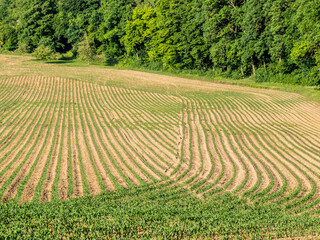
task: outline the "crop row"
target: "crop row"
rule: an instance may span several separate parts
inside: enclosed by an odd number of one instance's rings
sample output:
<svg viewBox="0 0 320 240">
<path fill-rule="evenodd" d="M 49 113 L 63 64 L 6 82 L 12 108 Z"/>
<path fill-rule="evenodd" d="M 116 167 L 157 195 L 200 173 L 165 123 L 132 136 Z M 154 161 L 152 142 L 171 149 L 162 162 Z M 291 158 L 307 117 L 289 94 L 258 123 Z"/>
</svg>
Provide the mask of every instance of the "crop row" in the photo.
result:
<svg viewBox="0 0 320 240">
<path fill-rule="evenodd" d="M 54 199 L 62 199 L 89 194 L 97 194 L 101 192 L 167 179 L 177 163 L 176 152 L 176 142 L 179 137 L 178 129 L 180 120 L 179 108 L 181 103 L 178 98 L 147 92 L 142 92 L 111 87 L 103 87 L 73 80 L 54 78 L 30 77 L 1 80 L 1 90 L 11 96 L 2 99 L 6 104 L 6 110 L 1 114 L 0 139 L 0 196 L 3 200 L 14 199 L 21 202 L 26 201 L 48 201 Z"/>
<path fill-rule="evenodd" d="M 157 93 L 93 84 L 70 79 L 35 77 L 15 77 L 0 80 L 0 196 L 4 202 L 10 198 L 20 202 L 29 201 L 48 201 L 129 188 L 135 185 L 152 184 L 163 188 L 172 187 L 189 189 L 193 194 L 207 198 L 215 198 L 230 192 L 245 197 L 251 202 L 276 203 L 295 213 L 310 212 L 317 214 L 320 203 L 320 140 L 319 133 L 320 129 L 319 106 L 295 94 L 283 94 L 272 92 L 263 94 L 241 91 L 232 91 L 229 86 L 205 95 L 198 94 L 181 96 L 171 96 Z"/>
</svg>

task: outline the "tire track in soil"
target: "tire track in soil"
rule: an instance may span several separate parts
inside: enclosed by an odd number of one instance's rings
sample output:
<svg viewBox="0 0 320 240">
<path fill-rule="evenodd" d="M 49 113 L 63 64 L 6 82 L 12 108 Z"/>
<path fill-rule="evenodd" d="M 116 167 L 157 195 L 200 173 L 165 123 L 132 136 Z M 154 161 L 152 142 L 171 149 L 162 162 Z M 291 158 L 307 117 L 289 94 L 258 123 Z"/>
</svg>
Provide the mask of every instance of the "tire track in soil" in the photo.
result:
<svg viewBox="0 0 320 240">
<path fill-rule="evenodd" d="M 197 100 L 193 102 L 195 109 L 196 116 L 195 117 L 195 126 L 197 127 L 198 143 L 199 148 L 198 151 L 200 150 L 199 154 L 199 158 L 201 158 L 201 168 L 203 169 L 199 169 L 197 176 L 193 181 L 186 185 L 187 189 L 188 188 L 195 184 L 204 179 L 206 179 L 209 174 L 212 167 L 212 163 L 209 155 L 209 151 L 207 147 L 207 143 L 208 141 L 206 136 L 204 126 L 202 125 L 203 119 L 204 121 L 204 116 L 200 110 L 200 114 L 199 112 L 200 106 L 199 100 Z"/>
<path fill-rule="evenodd" d="M 196 112 L 194 112 L 193 101 L 187 101 L 187 106 L 188 121 L 185 129 L 188 131 L 188 136 L 185 138 L 186 142 L 185 140 L 183 151 L 187 150 L 187 152 L 186 157 L 182 157 L 185 163 L 185 167 L 184 167 L 182 163 L 182 167 L 186 168 L 187 166 L 187 169 L 182 173 L 178 177 L 178 182 L 177 180 L 176 184 L 183 185 L 185 188 L 191 178 L 195 178 L 197 175 L 202 164 L 201 162 L 202 160 L 200 156 L 200 152 L 198 150 L 199 145 L 198 142 L 198 130 L 196 124 L 197 119 L 198 117 Z"/>
<path fill-rule="evenodd" d="M 180 158 L 180 160 L 175 173 L 171 175 L 170 179 L 175 181 L 179 180 L 179 177 L 184 174 L 187 170 L 189 166 L 189 163 L 191 158 L 189 149 L 190 141 L 190 130 L 189 117 L 188 108 L 183 108 L 182 120 L 181 137 L 180 136 L 181 143 L 180 141 L 181 146 L 181 150 L 178 156 L 176 157 Z M 185 99 L 183 99 L 183 101 L 184 105 L 189 102 Z M 176 185 L 176 183 L 173 184 Z"/>
<path fill-rule="evenodd" d="M 260 199 L 270 199 L 274 202 L 285 198 L 277 195 L 277 191 L 284 191 L 284 196 L 288 196 L 301 185 L 302 189 L 285 204 L 291 204 L 311 193 L 313 186 L 317 192 L 299 207 L 316 206 L 320 192 L 320 163 L 319 146 L 320 138 L 317 134 L 320 130 L 318 123 L 319 105 L 311 103 L 296 94 L 284 95 L 275 91 L 267 91 L 251 90 L 246 92 L 244 88 L 236 91 L 230 86 L 221 86 L 214 90 L 217 94 L 208 100 L 191 96 L 181 98 L 184 113 L 177 113 L 167 106 L 177 104 L 178 100 L 174 97 L 149 92 L 113 87 L 107 87 L 71 80 L 62 80 L 58 83 L 42 77 L 19 77 L 6 79 L 10 89 L 5 95 L 13 109 L 0 115 L 0 129 L 2 136 L 9 135 L 5 142 L 12 141 L 4 148 L 0 146 L 1 154 L 9 153 L 0 164 L 0 171 L 12 164 L 0 179 L 0 187 L 13 173 L 17 167 L 21 167 L 4 193 L 3 198 L 8 199 L 14 196 L 19 184 L 29 172 L 41 149 L 41 144 L 35 145 L 36 137 L 42 142 L 48 132 L 48 141 L 33 172 L 22 193 L 21 201 L 29 201 L 39 180 L 52 144 L 54 148 L 47 175 L 42 190 L 41 201 L 51 200 L 52 186 L 57 174 L 60 174 L 59 187 L 59 198 L 68 199 L 68 169 L 72 169 L 74 184 L 74 196 L 84 196 L 83 176 L 88 180 L 90 193 L 97 194 L 102 190 L 98 180 L 100 177 L 109 190 L 115 190 L 110 175 L 123 187 L 127 187 L 128 178 L 135 186 L 141 184 L 141 178 L 146 182 L 163 180 L 161 176 L 171 176 L 167 181 L 173 180 L 175 186 L 189 188 L 200 195 L 230 191 L 240 194 L 247 192 L 253 197 L 257 193 Z M 72 167 L 69 163 L 69 148 L 62 147 L 62 159 L 60 172 L 56 173 L 58 149 L 60 149 L 63 117 L 57 123 L 58 115 L 62 113 L 62 109 L 56 112 L 41 105 L 33 105 L 34 98 L 39 103 L 48 98 L 48 85 L 52 86 L 57 83 L 62 94 L 58 104 L 69 98 L 67 114 L 68 128 L 64 128 L 64 144 L 68 142 L 70 131 Z M 53 124 L 58 126 L 57 138 L 53 140 L 54 128 L 41 130 L 35 128 L 39 120 L 43 125 L 45 116 L 53 117 Z M 12 126 L 6 127 L 1 122 L 12 117 Z M 25 92 L 31 85 L 35 86 L 26 96 Z M 62 81 L 70 83 L 67 87 L 61 88 Z M 11 130 L 16 123 L 19 132 Z M 155 111 L 167 107 L 166 112 Z M 22 151 L 23 147 L 28 141 L 29 145 Z M 81 163 L 84 167 L 84 176 L 81 168 Z M 240 97 L 233 94 L 239 91 Z M 261 178 L 259 186 L 258 172 Z M 21 119 L 28 119 L 25 123 Z"/>
</svg>

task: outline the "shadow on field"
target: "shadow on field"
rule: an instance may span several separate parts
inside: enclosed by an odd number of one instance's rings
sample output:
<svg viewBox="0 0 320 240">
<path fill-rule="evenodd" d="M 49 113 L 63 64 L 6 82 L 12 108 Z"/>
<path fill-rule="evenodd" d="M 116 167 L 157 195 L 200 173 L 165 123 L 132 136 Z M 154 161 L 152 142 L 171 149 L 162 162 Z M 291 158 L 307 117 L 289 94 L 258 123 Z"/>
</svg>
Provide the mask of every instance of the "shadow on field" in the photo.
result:
<svg viewBox="0 0 320 240">
<path fill-rule="evenodd" d="M 47 64 L 66 64 L 70 63 L 70 64 L 75 62 L 72 60 L 62 59 L 64 60 L 58 60 L 46 61 Z"/>
</svg>

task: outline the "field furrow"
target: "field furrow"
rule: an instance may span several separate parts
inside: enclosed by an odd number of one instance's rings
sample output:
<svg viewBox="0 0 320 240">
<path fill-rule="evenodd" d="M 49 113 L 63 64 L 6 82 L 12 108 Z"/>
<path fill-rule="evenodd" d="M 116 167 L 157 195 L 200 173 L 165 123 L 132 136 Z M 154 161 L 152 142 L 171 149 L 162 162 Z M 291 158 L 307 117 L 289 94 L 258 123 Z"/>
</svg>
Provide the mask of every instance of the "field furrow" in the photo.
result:
<svg viewBox="0 0 320 240">
<path fill-rule="evenodd" d="M 176 92 L 176 96 L 150 91 L 103 85 L 65 78 L 22 76 L 0 79 L 0 196 L 3 202 L 13 198 L 16 202 L 63 200 L 70 198 L 133 187 L 134 185 L 152 184 L 162 189 L 169 187 L 177 189 L 187 189 L 198 197 L 212 198 L 231 192 L 248 199 L 249 202 L 276 203 L 298 215 L 306 211 L 317 215 L 320 204 L 320 136 L 320 106 L 303 98 L 297 94 L 283 94 L 276 91 L 265 91 L 246 88 L 237 88 L 227 85 L 209 85 L 204 94 L 191 91 L 185 94 Z"/>
</svg>

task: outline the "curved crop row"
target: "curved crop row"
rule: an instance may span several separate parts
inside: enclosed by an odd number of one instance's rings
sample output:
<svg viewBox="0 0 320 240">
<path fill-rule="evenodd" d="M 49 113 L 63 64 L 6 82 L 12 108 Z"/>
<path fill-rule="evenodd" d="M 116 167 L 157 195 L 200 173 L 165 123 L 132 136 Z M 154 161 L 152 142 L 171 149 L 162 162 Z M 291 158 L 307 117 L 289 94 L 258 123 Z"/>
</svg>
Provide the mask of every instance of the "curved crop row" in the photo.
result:
<svg viewBox="0 0 320 240">
<path fill-rule="evenodd" d="M 0 165 L 0 196 L 3 200 L 14 199 L 21 202 L 26 201 L 47 201 L 60 198 L 65 199 L 86 194 L 97 194 L 103 191 L 108 191 L 145 183 L 166 180 L 177 164 L 176 153 L 176 142 L 178 138 L 179 114 L 180 98 L 151 93 L 95 85 L 74 80 L 55 78 L 31 77 L 18 77 L 10 79 L 1 80 L 1 90 L 6 93 L 3 99 L 8 98 L 6 112 L 1 114 Z M 18 98 L 19 102 L 15 103 Z"/>
<path fill-rule="evenodd" d="M 16 77 L 0 80 L 0 196 L 3 200 L 14 199 L 21 202 L 28 201 L 46 201 L 99 193 L 149 183 L 162 188 L 171 187 L 188 189 L 199 196 L 210 197 L 219 197 L 222 193 L 231 192 L 246 197 L 253 202 L 275 202 L 296 213 L 307 211 L 317 214 L 320 203 L 320 136 L 320 107 L 295 94 L 283 94 L 276 92 L 270 92 L 236 90 L 229 86 L 222 86 L 208 94 L 187 94 L 179 97 L 144 91 L 98 85 L 70 79 L 35 77 Z"/>
</svg>

